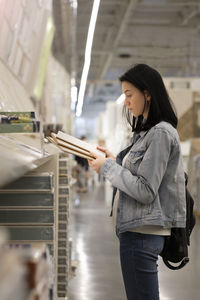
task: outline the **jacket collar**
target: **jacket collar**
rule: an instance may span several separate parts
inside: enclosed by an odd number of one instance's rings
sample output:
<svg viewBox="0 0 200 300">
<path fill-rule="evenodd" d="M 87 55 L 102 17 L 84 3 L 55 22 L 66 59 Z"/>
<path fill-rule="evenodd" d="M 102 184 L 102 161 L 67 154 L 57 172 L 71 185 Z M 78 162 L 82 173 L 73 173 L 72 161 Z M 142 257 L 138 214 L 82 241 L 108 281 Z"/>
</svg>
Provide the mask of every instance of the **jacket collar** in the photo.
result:
<svg viewBox="0 0 200 300">
<path fill-rule="evenodd" d="M 148 132 L 146 131 L 142 131 L 139 133 L 140 137 L 142 137 Z"/>
</svg>

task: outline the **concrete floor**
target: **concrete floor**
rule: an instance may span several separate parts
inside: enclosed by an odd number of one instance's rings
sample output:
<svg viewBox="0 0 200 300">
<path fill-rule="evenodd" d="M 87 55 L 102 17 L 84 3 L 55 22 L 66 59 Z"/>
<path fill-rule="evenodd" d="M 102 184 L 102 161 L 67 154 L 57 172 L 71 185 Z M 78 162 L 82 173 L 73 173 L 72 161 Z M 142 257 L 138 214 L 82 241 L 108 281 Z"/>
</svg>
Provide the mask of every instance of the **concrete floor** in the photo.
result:
<svg viewBox="0 0 200 300">
<path fill-rule="evenodd" d="M 115 235 L 111 217 L 109 218 L 111 189 L 109 182 L 90 189 L 88 193 L 82 194 L 78 194 L 74 193 L 71 211 L 70 233 L 73 243 L 73 248 L 72 259 L 78 260 L 78 266 L 76 272 L 76 276 L 70 280 L 69 287 L 69 300 L 126 300 L 121 273 L 119 259 L 118 241 Z M 171 271 L 159 260 L 160 300 L 200 300 L 200 224 L 199 220 L 192 234 L 190 251 L 190 260 L 189 265 L 178 271 Z"/>
</svg>

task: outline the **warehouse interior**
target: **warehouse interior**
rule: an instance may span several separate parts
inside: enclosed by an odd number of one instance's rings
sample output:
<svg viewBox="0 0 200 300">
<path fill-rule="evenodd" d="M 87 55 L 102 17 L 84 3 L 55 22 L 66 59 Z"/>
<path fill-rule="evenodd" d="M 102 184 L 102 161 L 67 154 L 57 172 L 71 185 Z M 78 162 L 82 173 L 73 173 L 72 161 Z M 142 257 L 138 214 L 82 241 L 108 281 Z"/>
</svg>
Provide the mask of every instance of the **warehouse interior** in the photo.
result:
<svg viewBox="0 0 200 300">
<path fill-rule="evenodd" d="M 82 190 L 78 184 L 80 170 L 75 156 L 54 145 L 48 137 L 53 133 L 62 132 L 80 139 L 84 136 L 87 142 L 95 147 L 99 145 L 104 146 L 117 155 L 130 140 L 133 133 L 122 117 L 124 102 L 119 77 L 130 67 L 139 63 L 147 64 L 159 71 L 162 76 L 169 95 L 173 102 L 178 118 L 177 130 L 179 135 L 184 168 L 189 177 L 188 188 L 194 200 L 194 211 L 196 218 L 196 224 L 191 235 L 191 244 L 189 248 L 189 264 L 179 271 L 168 270 L 159 257 L 159 280 L 160 300 L 198 300 L 200 293 L 199 281 L 200 271 L 199 257 L 200 239 L 200 183 L 200 46 L 200 5 L 199 0 L 15 0 L 0 0 L 0 166 L 1 170 L 0 189 L 0 300 L 101 300 L 125 300 L 126 296 L 120 268 L 119 251 L 119 244 L 110 214 L 112 195 L 112 184 L 89 167 L 86 173 L 86 188 Z M 93 31 L 90 27 L 93 19 Z"/>
</svg>

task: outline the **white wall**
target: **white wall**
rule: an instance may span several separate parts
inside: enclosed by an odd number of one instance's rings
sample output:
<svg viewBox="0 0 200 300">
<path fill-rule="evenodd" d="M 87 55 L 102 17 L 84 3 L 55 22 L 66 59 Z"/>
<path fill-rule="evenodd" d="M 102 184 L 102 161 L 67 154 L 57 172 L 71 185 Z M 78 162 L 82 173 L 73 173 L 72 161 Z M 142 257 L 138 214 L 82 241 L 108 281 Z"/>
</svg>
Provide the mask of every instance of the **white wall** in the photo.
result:
<svg viewBox="0 0 200 300">
<path fill-rule="evenodd" d="M 26 1 L 22 0 L 0 0 L 0 56 L 11 71 L 15 74 L 25 87 L 27 91 L 31 94 L 35 82 L 35 78 L 40 57 L 40 52 L 42 48 L 43 42 L 48 16 L 51 15 L 52 0 L 39 1 L 37 0 Z"/>
<path fill-rule="evenodd" d="M 97 139 L 97 121 L 94 117 L 94 119 L 87 119 L 87 120 L 81 117 L 74 119 L 74 130 L 73 132 L 74 136 L 78 137 L 79 139 L 82 135 L 86 136 L 87 141 L 91 140 L 94 141 Z"/>
<path fill-rule="evenodd" d="M 1 59 L 0 60 L 0 72 L 1 76 L 0 85 L 0 111 L 34 111 L 34 107 L 30 98 L 28 94 L 17 77 L 14 76 Z"/>
<path fill-rule="evenodd" d="M 39 1 L 37 0 L 26 1 L 22 0 L 0 0 L 0 72 L 1 76 L 0 87 L 0 111 L 35 111 L 37 107 L 34 107 L 30 97 L 32 94 L 34 86 L 42 48 L 48 17 L 52 12 L 52 0 Z"/>
<path fill-rule="evenodd" d="M 129 140 L 131 135 L 130 131 L 130 127 L 122 116 L 122 110 L 123 104 L 118 104 L 115 102 L 108 102 L 106 106 L 106 111 L 100 114 L 97 121 L 98 123 L 98 128 L 97 135 L 98 139 L 104 139 L 106 143 L 106 147 L 111 150 L 114 154 L 117 154 L 121 149 L 125 147 Z"/>
<path fill-rule="evenodd" d="M 63 128 L 66 132 L 71 133 L 71 128 L 72 114 L 70 106 L 70 77 L 62 65 L 51 55 L 49 57 L 46 74 L 42 100 L 42 107 L 44 122 L 47 123 L 58 123 L 63 124 Z"/>
<path fill-rule="evenodd" d="M 170 96 L 177 110 L 178 117 L 181 117 L 193 104 L 193 92 L 196 91 L 200 91 L 200 78 L 164 78 L 164 81 Z"/>
</svg>

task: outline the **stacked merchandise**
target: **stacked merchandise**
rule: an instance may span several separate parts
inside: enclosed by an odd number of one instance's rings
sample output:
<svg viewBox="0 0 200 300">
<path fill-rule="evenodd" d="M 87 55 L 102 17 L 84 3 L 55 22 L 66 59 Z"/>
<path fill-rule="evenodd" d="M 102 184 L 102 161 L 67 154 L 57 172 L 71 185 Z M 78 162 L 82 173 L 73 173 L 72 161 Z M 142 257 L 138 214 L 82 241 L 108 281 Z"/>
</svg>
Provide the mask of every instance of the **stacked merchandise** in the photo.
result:
<svg viewBox="0 0 200 300">
<path fill-rule="evenodd" d="M 0 133 L 27 133 L 40 132 L 40 121 L 36 120 L 35 117 L 35 113 L 33 112 L 0 112 Z"/>
<path fill-rule="evenodd" d="M 68 228 L 69 218 L 69 196 L 70 198 L 69 179 L 70 174 L 69 165 L 69 158 L 64 154 L 60 152 L 59 163 L 59 189 L 58 208 L 59 212 L 58 217 L 58 253 L 57 276 L 57 294 L 58 298 L 62 298 L 67 299 L 67 289 L 69 278 L 70 259 L 69 246 Z"/>
<path fill-rule="evenodd" d="M 52 258 L 54 254 L 55 238 L 55 218 L 54 214 L 55 210 L 54 205 L 54 174 L 45 172 L 47 173 L 34 173 L 26 175 L 0 189 L 0 226 L 6 226 L 9 233 L 9 241 L 16 244 L 26 245 L 41 242 L 47 244 Z M 54 284 L 54 280 L 52 280 L 52 285 Z M 51 263 L 54 263 L 53 258 Z"/>
</svg>

